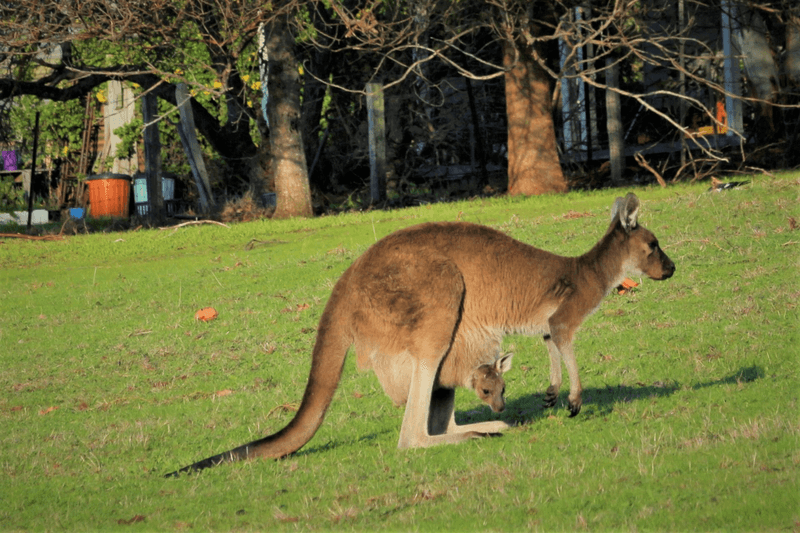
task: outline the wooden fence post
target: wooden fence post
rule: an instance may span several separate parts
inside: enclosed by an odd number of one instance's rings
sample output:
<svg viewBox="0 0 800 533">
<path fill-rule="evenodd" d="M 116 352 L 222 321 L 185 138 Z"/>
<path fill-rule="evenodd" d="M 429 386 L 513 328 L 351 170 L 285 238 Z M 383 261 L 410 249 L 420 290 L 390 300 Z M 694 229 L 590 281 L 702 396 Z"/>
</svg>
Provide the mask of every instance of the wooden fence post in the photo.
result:
<svg viewBox="0 0 800 533">
<path fill-rule="evenodd" d="M 620 184 L 622 177 L 625 162 L 624 149 L 624 142 L 621 115 L 620 95 L 615 91 L 610 89 L 618 88 L 618 67 L 616 58 L 612 56 L 606 59 L 606 84 L 608 88 L 606 92 L 607 123 L 607 127 L 609 142 L 609 153 L 611 169 L 611 182 L 616 185 Z"/>
<path fill-rule="evenodd" d="M 207 171 L 202 157 L 202 153 L 197 139 L 189 93 L 186 84 L 180 82 L 176 88 L 176 100 L 180 114 L 180 121 L 177 129 L 194 177 L 200 198 L 201 210 L 205 213 L 209 212 L 214 200 Z"/>
<path fill-rule="evenodd" d="M 371 200 L 373 204 L 378 203 L 385 199 L 386 193 L 386 145 L 385 110 L 383 90 L 382 85 L 378 83 L 369 83 L 366 87 L 368 116 L 369 136 L 370 184 Z"/>
<path fill-rule="evenodd" d="M 38 156 L 38 141 L 39 131 L 40 111 L 36 111 L 35 115 L 35 119 L 32 156 L 31 171 L 28 190 L 28 205 L 27 230 L 30 231 L 31 227 L 33 206 L 34 184 L 36 177 L 36 160 Z"/>
<path fill-rule="evenodd" d="M 160 142 L 157 118 L 158 113 L 157 104 L 157 97 L 151 92 L 147 92 L 142 97 L 142 110 L 144 125 L 145 172 L 147 188 L 148 208 L 148 218 L 158 220 L 164 217 L 164 207 L 162 191 Z"/>
</svg>

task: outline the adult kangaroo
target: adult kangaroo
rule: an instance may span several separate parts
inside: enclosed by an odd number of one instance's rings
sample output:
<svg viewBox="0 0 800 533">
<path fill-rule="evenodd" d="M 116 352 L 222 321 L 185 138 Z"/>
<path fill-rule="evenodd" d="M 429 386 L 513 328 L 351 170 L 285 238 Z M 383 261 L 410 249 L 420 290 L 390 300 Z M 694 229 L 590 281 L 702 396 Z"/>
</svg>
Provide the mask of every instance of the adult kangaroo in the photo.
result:
<svg viewBox="0 0 800 533">
<path fill-rule="evenodd" d="M 398 448 L 423 447 L 494 434 L 509 426 L 502 420 L 458 426 L 454 419 L 454 392 L 477 367 L 498 361 L 503 335 L 513 332 L 543 336 L 550 356 L 550 384 L 545 396 L 545 406 L 554 406 L 562 382 L 561 363 L 566 365 L 570 381 L 568 407 L 573 417 L 581 410 L 581 385 L 572 345 L 574 334 L 584 319 L 598 307 L 602 299 L 629 274 L 664 280 L 672 276 L 676 265 L 663 253 L 654 234 L 638 224 L 639 199 L 632 193 L 614 203 L 609 229 L 593 248 L 580 257 L 562 257 L 525 244 L 489 227 L 461 222 L 428 223 L 402 229 L 376 242 L 346 270 L 337 282 L 320 319 L 308 382 L 299 410 L 287 426 L 276 433 L 186 467 L 169 475 L 206 468 L 222 462 L 254 457 L 280 458 L 301 449 L 319 428 L 339 382 L 346 353 L 353 345 L 359 369 L 373 369 L 386 393 L 398 405 L 406 404 L 398 444 Z"/>
</svg>

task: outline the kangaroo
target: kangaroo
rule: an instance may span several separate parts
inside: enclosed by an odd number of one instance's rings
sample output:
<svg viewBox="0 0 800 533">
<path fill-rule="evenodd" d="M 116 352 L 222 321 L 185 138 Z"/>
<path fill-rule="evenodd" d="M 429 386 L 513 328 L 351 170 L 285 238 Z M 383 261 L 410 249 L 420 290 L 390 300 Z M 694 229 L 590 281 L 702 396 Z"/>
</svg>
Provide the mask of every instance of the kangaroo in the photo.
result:
<svg viewBox="0 0 800 533">
<path fill-rule="evenodd" d="M 497 359 L 494 364 L 483 364 L 473 371 L 469 378 L 469 382 L 462 385 L 466 388 L 472 388 L 476 393 L 479 399 L 489 405 L 493 412 L 500 413 L 504 411 L 505 407 L 505 381 L 502 375 L 510 370 L 513 352 Z"/>
<path fill-rule="evenodd" d="M 339 382 L 347 350 L 354 346 L 359 369 L 373 369 L 387 395 L 398 405 L 406 405 L 398 442 L 398 448 L 424 447 L 496 434 L 510 425 L 498 420 L 458 426 L 454 419 L 454 388 L 463 385 L 463 376 L 498 355 L 503 336 L 511 332 L 543 336 L 550 358 L 550 384 L 543 399 L 546 407 L 555 405 L 562 382 L 562 362 L 566 365 L 570 382 L 568 408 L 572 417 L 581 410 L 581 384 L 572 343 L 580 323 L 600 305 L 602 299 L 630 273 L 664 281 L 675 273 L 675 264 L 662 252 L 655 234 L 638 224 L 639 200 L 632 192 L 624 198 L 616 198 L 607 232 L 591 250 L 578 257 L 562 257 L 521 242 L 489 227 L 463 222 L 426 223 L 399 230 L 376 242 L 345 271 L 334 287 L 320 319 L 308 383 L 298 411 L 288 425 L 276 433 L 193 464 L 167 475 L 198 470 L 224 462 L 256 457 L 280 458 L 297 451 L 313 437 L 323 420 Z"/>
</svg>

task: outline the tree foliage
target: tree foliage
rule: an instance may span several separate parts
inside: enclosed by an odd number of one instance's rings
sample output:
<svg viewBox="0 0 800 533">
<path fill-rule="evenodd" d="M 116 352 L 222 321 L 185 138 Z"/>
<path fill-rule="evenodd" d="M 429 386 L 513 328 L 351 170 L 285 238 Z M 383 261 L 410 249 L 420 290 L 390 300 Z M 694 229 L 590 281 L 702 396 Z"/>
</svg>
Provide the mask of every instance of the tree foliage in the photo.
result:
<svg viewBox="0 0 800 533">
<path fill-rule="evenodd" d="M 610 94 L 622 101 L 620 123 L 627 146 L 643 142 L 640 156 L 657 143 L 678 143 L 683 158 L 662 158 L 656 175 L 696 175 L 703 167 L 760 162 L 742 146 L 761 146 L 784 166 L 797 163 L 800 68 L 800 9 L 792 1 L 742 0 L 533 0 L 310 1 L 282 0 L 266 4 L 251 0 L 116 0 L 17 0 L 0 5 L 0 98 L 4 115 L 33 107 L 32 100 L 49 101 L 52 143 L 47 145 L 73 153 L 79 141 L 80 119 L 84 103 L 108 80 L 123 80 L 160 98 L 165 131 L 175 119 L 175 85 L 185 83 L 190 89 L 196 125 L 208 150 L 227 165 L 229 178 L 244 184 L 270 180 L 269 150 L 270 130 L 260 104 L 264 89 L 259 69 L 258 27 L 274 28 L 276 20 L 287 20 L 302 81 L 302 98 L 298 127 L 313 189 L 330 193 L 347 192 L 360 187 L 365 176 L 366 154 L 364 84 L 382 82 L 386 91 L 390 173 L 397 183 L 411 183 L 428 169 L 476 163 L 475 145 L 481 145 L 483 163 L 508 168 L 509 179 L 537 179 L 535 173 L 553 175 L 562 167 L 573 173 L 590 169 L 594 152 L 609 146 L 605 98 Z M 728 95 L 742 103 L 743 128 L 728 149 L 708 143 L 691 152 L 687 141 L 700 126 L 722 126 L 716 104 Z M 733 18 L 733 60 L 745 70 L 742 79 L 726 85 L 720 20 L 724 15 Z M 527 133 L 517 133 L 507 112 L 527 106 L 542 110 L 535 126 L 529 124 Z M 453 114 L 453 103 L 477 87 L 479 120 L 470 123 L 467 113 Z M 515 72 L 536 72 L 536 81 L 524 81 L 520 91 L 509 93 L 509 78 Z M 549 167 L 526 164 L 523 158 L 548 158 Z M 574 122 L 585 128 L 574 140 L 568 131 Z M 572 91 L 577 106 L 564 106 Z M 453 80 L 472 79 L 474 87 Z M 59 46 L 61 57 L 49 56 Z"/>
</svg>

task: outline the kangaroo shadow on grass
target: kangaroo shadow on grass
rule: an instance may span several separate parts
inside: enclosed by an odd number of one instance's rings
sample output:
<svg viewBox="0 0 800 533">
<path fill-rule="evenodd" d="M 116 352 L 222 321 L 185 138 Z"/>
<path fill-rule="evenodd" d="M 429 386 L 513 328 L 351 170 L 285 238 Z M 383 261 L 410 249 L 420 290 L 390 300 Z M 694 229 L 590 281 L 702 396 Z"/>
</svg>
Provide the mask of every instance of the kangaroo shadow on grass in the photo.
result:
<svg viewBox="0 0 800 533">
<path fill-rule="evenodd" d="M 325 443 L 313 446 L 307 446 L 289 456 L 290 457 L 299 457 L 318 453 L 331 450 L 344 445 L 368 445 L 383 435 L 393 433 L 389 429 L 378 432 L 374 432 L 356 437 L 352 439 L 346 439 L 336 438 Z"/>
<path fill-rule="evenodd" d="M 685 386 L 675 380 L 657 381 L 650 384 L 638 382 L 633 385 L 623 384 L 584 388 L 582 395 L 583 404 L 581 412 L 578 417 L 606 416 L 614 411 L 616 406 L 648 398 L 660 398 L 669 396 L 680 390 L 696 390 L 724 385 L 753 382 L 766 376 L 762 367 L 756 366 L 748 366 L 740 369 L 723 378 Z M 492 413 L 486 405 L 473 410 L 456 412 L 456 423 L 465 424 L 499 419 L 515 425 L 524 425 L 547 417 L 560 411 L 567 413 L 567 402 L 568 390 L 562 391 L 554 407 L 544 407 L 546 382 L 541 391 L 518 397 L 507 402 L 505 411 L 499 415 Z"/>
<path fill-rule="evenodd" d="M 753 382 L 765 376 L 764 370 L 758 366 L 749 366 L 740 369 L 723 378 L 685 386 L 676 381 L 656 381 L 650 384 L 638 382 L 633 385 L 610 385 L 603 387 L 590 387 L 583 390 L 582 398 L 583 402 L 582 410 L 578 417 L 589 417 L 606 416 L 614 411 L 616 406 L 649 398 L 660 398 L 669 396 L 680 390 L 695 390 L 724 385 Z M 568 390 L 560 394 L 555 407 L 547 408 L 543 406 L 545 382 L 541 392 L 528 394 L 508 401 L 504 412 L 500 414 L 493 413 L 485 404 L 470 410 L 455 411 L 456 422 L 460 425 L 498 419 L 514 425 L 526 425 L 561 411 L 566 414 Z M 395 430 L 386 430 L 370 433 L 350 439 L 335 438 L 327 442 L 305 447 L 291 456 L 296 457 L 328 451 L 343 445 L 367 445 Z"/>
</svg>

